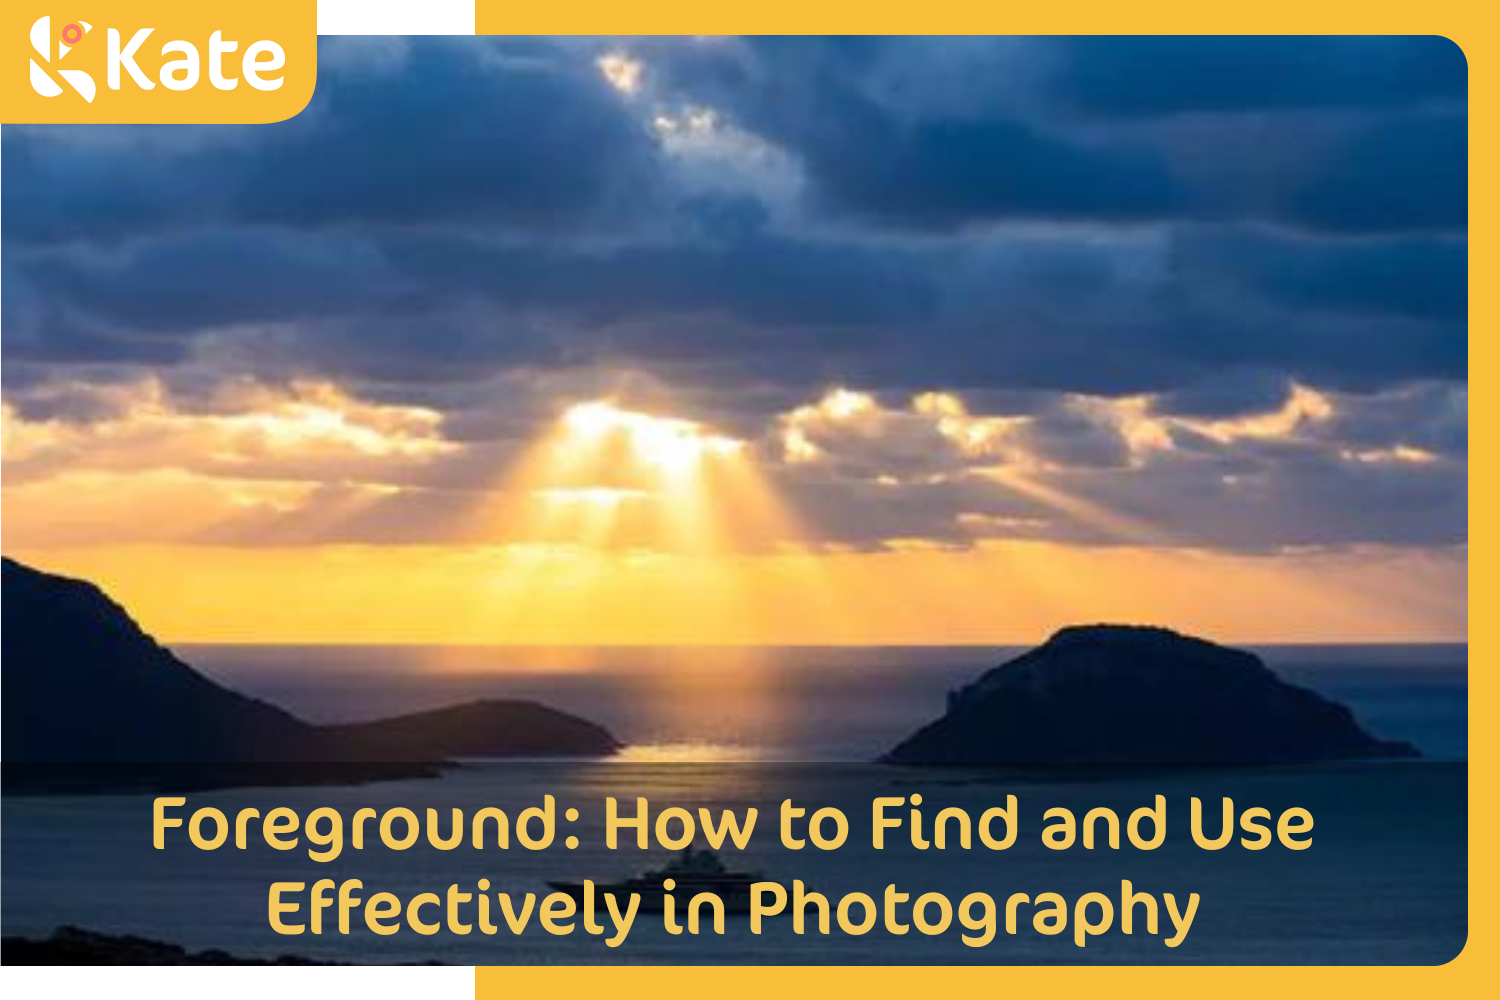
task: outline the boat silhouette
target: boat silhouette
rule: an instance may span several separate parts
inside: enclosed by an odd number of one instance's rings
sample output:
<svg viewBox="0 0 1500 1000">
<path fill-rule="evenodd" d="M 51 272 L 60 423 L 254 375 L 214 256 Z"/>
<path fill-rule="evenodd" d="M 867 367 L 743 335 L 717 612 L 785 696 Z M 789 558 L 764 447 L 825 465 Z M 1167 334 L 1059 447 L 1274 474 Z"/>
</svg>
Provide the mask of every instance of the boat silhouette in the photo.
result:
<svg viewBox="0 0 1500 1000">
<path fill-rule="evenodd" d="M 629 907 L 632 893 L 640 896 L 640 912 L 663 913 L 667 894 L 672 895 L 677 902 L 677 913 L 683 914 L 692 897 L 704 892 L 714 893 L 724 903 L 725 914 L 749 914 L 753 884 L 773 881 L 758 871 L 738 871 L 727 868 L 712 849 L 696 850 L 689 845 L 680 855 L 661 868 L 614 882 L 594 883 L 595 907 L 607 905 L 602 897 L 613 896 L 622 913 Z M 582 905 L 588 888 L 581 882 L 547 881 L 549 888 L 569 894 Z"/>
</svg>

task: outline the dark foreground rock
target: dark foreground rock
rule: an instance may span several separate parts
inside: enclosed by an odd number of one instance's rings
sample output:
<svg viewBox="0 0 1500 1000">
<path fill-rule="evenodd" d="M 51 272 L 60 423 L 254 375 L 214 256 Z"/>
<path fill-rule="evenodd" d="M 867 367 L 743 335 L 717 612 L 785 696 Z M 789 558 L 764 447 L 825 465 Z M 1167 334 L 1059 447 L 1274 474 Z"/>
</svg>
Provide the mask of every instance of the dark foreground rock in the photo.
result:
<svg viewBox="0 0 1500 1000">
<path fill-rule="evenodd" d="M 1304 688 L 1284 683 L 1255 655 L 1156 627 L 1098 625 L 1063 628 L 1041 646 L 981 676 L 975 683 L 950 694 L 947 714 L 907 738 L 881 758 L 887 762 L 914 764 L 1204 764 L 1302 762 L 1420 756 L 1409 743 L 1377 739 L 1364 730 L 1345 707 Z"/>
<path fill-rule="evenodd" d="M 218 949 L 190 952 L 180 946 L 132 935 L 108 935 L 72 926 L 61 926 L 48 938 L 39 940 L 10 935 L 0 940 L 0 965 L 140 966 L 189 965 L 313 965 L 328 964 L 293 955 L 282 955 L 272 959 L 243 958 Z"/>
<path fill-rule="evenodd" d="M 47 574 L 5 558 L 3 568 L 3 622 L 0 627 L 0 695 L 5 791 L 82 791 L 144 787 L 206 787 L 251 784 L 322 783 L 431 775 L 454 756 L 596 756 L 614 753 L 621 745 L 607 730 L 591 722 L 529 701 L 488 700 L 358 725 L 324 726 L 310 725 L 279 708 L 221 686 L 193 669 L 145 633 L 118 604 L 89 582 Z"/>
<path fill-rule="evenodd" d="M 451 757 L 592 755 L 601 756 L 615 753 L 621 747 L 607 729 L 583 719 L 528 700 L 483 700 L 371 722 L 327 727 L 322 731 L 360 759 L 408 761 Z"/>
</svg>

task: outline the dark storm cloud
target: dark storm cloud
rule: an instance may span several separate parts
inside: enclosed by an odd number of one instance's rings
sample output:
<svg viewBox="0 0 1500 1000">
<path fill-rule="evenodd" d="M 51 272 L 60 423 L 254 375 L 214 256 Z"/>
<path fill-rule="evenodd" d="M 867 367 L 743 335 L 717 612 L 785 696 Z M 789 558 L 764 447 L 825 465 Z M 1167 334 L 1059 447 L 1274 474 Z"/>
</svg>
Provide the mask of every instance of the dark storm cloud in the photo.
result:
<svg viewBox="0 0 1500 1000">
<path fill-rule="evenodd" d="M 130 330 L 189 332 L 232 323 L 315 318 L 369 308 L 400 294 L 401 275 L 386 268 L 377 250 L 362 241 L 335 236 L 246 229 L 211 229 L 180 237 L 155 240 L 126 250 L 102 254 L 42 254 L 14 265 L 20 281 L 46 298 Z"/>
<path fill-rule="evenodd" d="M 999 108 L 984 116 L 903 114 L 865 87 L 874 69 L 896 51 L 885 43 L 846 39 L 760 39 L 738 43 L 661 52 L 665 89 L 725 110 L 742 128 L 792 152 L 805 165 L 816 199 L 835 211 L 894 225 L 953 228 L 997 218 L 1118 221 L 1166 218 L 1184 211 L 1188 194 L 1174 179 L 1165 163 L 1150 151 L 1085 142 L 1063 133 L 1050 132 Z"/>
<path fill-rule="evenodd" d="M 699 313 L 731 316 L 751 326 L 772 330 L 780 326 L 873 326 L 914 321 L 929 315 L 932 292 L 931 255 L 869 246 L 856 242 L 796 238 L 748 229 L 723 239 L 682 236 L 669 242 L 645 241 L 628 246 L 542 246 L 448 238 L 404 238 L 386 245 L 394 260 L 451 294 L 485 296 L 518 311 L 534 310 L 566 315 L 585 325 L 604 325 L 636 317 Z"/>
<path fill-rule="evenodd" d="M 1157 397 L 1155 408 L 1158 412 L 1170 415 L 1209 418 L 1228 418 L 1273 411 L 1279 408 L 1292 388 L 1285 372 L 1261 369 L 1230 369 L 1216 372 L 1200 380 L 1161 394 Z"/>
<path fill-rule="evenodd" d="M 1350 136 L 1319 168 L 1306 183 L 1291 191 L 1281 210 L 1282 218 L 1314 228 L 1353 233 L 1372 233 L 1409 230 L 1465 231 L 1467 223 L 1467 115 L 1445 114 L 1378 120 Z"/>
<path fill-rule="evenodd" d="M 1374 239 L 1356 242 L 1313 241 L 1275 237 L 1262 233 L 1216 230 L 1185 240 L 1181 255 L 1192 258 L 1194 266 L 1211 269 L 1251 291 L 1294 308 L 1398 316 L 1437 321 L 1462 322 L 1467 314 L 1467 247 L 1464 241 L 1437 239 Z"/>
<path fill-rule="evenodd" d="M 364 400 L 437 409 L 462 452 L 434 466 L 433 496 L 478 489 L 498 458 L 557 414 L 560 401 L 614 393 L 765 443 L 782 415 L 843 384 L 897 409 L 923 390 L 959 391 L 975 412 L 1030 418 L 1015 440 L 1085 496 L 1165 526 L 1162 537 L 1247 547 L 1385 540 L 1434 545 L 1460 537 L 1467 442 L 1467 69 L 1457 47 L 1436 38 L 1081 39 L 415 40 L 327 45 L 314 104 L 292 121 L 258 128 L 3 130 L 5 398 L 26 419 L 105 420 L 118 400 L 103 389 L 152 375 L 178 406 L 210 405 L 222 380 L 330 379 Z M 889 537 L 969 538 L 960 516 L 1022 534 L 1101 541 L 1101 533 L 955 465 L 926 433 L 786 474 L 784 486 L 831 537 L 867 545 Z M 1179 451 L 1142 466 L 1119 430 L 1073 407 L 1071 397 L 1151 395 L 1153 414 L 1192 421 L 1275 413 L 1297 385 L 1336 394 L 1335 415 L 1285 449 L 1176 431 Z M 640 90 L 616 91 L 593 62 L 607 50 L 641 60 Z M 391 501 L 381 533 L 414 519 L 406 498 Z"/>
<path fill-rule="evenodd" d="M 618 96 L 588 63 L 562 57 L 514 59 L 488 45 L 422 40 L 397 65 L 369 64 L 322 72 L 312 104 L 294 120 L 249 131 L 224 127 L 198 127 L 194 142 L 103 142 L 71 129 L 5 130 L 4 187 L 27 195 L 6 200 L 4 238 L 23 243 L 155 234 L 164 228 L 233 223 L 289 226 L 478 223 L 547 231 L 614 222 L 649 197 L 654 180 L 651 143 L 642 124 L 622 112 Z"/>
<path fill-rule="evenodd" d="M 327 88 L 320 82 L 313 106 L 259 156 L 250 158 L 238 180 L 231 210 L 242 219 L 290 224 L 490 222 L 527 229 L 549 230 L 611 221 L 611 213 L 629 214 L 625 200 L 648 198 L 653 178 L 650 143 L 643 127 L 621 112 L 619 98 L 590 66 L 573 61 L 510 60 L 476 46 L 449 44 L 423 49 L 402 71 L 335 77 Z"/>
<path fill-rule="evenodd" d="M 1024 236 L 957 245 L 900 245 L 762 231 L 615 245 L 523 244 L 452 233 L 369 237 L 338 233 L 297 234 L 251 228 L 182 234 L 107 254 L 38 253 L 11 266 L 20 295 L 5 301 L 20 330 L 40 329 L 37 310 L 51 309 L 96 336 L 136 337 L 147 355 L 185 338 L 219 336 L 227 326 L 259 326 L 257 350 L 245 363 L 308 364 L 324 374 L 469 379 L 514 364 L 556 366 L 611 361 L 694 372 L 727 387 L 754 374 L 809 389 L 833 380 L 913 391 L 936 384 L 971 389 L 1035 388 L 1103 393 L 1160 392 L 1249 370 L 1339 385 L 1377 385 L 1404 379 L 1463 376 L 1466 360 L 1461 242 L 1308 242 L 1226 230 L 1113 241 Z M 89 339 L 23 336 L 6 349 L 14 358 L 68 357 Z"/>
<path fill-rule="evenodd" d="M 1019 220 L 1126 222 L 1264 218 L 1327 232 L 1462 231 L 1466 218 L 1466 66 L 1462 52 L 1442 38 L 1249 38 L 1114 38 L 1016 41 L 953 41 L 946 53 L 931 41 L 916 45 L 877 40 L 767 39 L 657 49 L 661 92 L 720 108 L 742 127 L 793 153 L 804 165 L 816 205 L 883 225 L 921 229 L 949 229 Z M 1201 119 L 1255 120 L 1257 145 L 1216 149 L 1212 123 L 1192 149 L 1162 144 L 1149 126 L 1154 117 L 1192 111 Z M 1243 193 L 1221 178 L 1243 172 L 1247 156 L 1282 174 L 1269 205 L 1246 205 Z M 973 70 L 967 89 L 953 84 L 941 64 L 946 58 Z M 903 61 L 926 72 L 899 71 Z M 995 67 L 1016 65 L 1011 78 Z"/>
<path fill-rule="evenodd" d="M 1084 36 L 1050 41 L 1060 54 L 1061 65 L 1053 83 L 1059 97 L 1090 114 L 1135 116 L 1321 108 L 1387 108 L 1434 102 L 1464 102 L 1467 92 L 1467 62 L 1455 43 L 1438 36 L 1386 37 L 1285 37 L 1272 40 L 1254 36 Z"/>
</svg>

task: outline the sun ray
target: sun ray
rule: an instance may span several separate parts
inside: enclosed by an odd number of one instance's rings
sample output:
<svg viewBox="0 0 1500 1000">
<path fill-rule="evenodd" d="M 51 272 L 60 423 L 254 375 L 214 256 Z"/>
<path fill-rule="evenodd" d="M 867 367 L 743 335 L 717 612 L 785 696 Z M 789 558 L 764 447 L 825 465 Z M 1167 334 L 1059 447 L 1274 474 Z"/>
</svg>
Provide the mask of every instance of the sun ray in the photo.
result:
<svg viewBox="0 0 1500 1000">
<path fill-rule="evenodd" d="M 1047 483 L 1014 466 L 998 466 L 976 470 L 976 474 L 1013 490 L 1019 494 L 1067 516 L 1084 526 L 1098 531 L 1112 541 L 1121 543 L 1144 544 L 1156 539 L 1160 534 L 1159 529 L 1145 521 L 1131 517 Z"/>
<path fill-rule="evenodd" d="M 500 632 L 524 635 L 620 632 L 714 642 L 717 635 L 773 634 L 779 607 L 790 589 L 842 621 L 847 614 L 796 517 L 773 488 L 751 443 L 731 437 L 697 421 L 627 408 L 608 398 L 568 405 L 500 478 L 490 500 L 474 514 L 485 523 L 473 525 L 494 539 L 494 582 L 472 608 Z M 750 654 L 733 657 L 735 671 L 743 671 Z M 701 657 L 683 669 L 704 670 Z M 605 621 L 619 614 L 631 621 Z M 737 696 L 755 697 L 748 687 Z"/>
</svg>

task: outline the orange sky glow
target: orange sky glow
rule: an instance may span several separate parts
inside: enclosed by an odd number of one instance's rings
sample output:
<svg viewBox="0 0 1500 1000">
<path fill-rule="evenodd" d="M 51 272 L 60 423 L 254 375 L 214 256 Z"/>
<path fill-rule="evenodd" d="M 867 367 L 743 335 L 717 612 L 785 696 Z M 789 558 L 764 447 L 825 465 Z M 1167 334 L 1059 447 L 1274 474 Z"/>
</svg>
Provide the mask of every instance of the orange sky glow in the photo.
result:
<svg viewBox="0 0 1500 1000">
<path fill-rule="evenodd" d="M 445 540 L 396 544 L 317 539 L 318 521 L 400 499 L 410 488 L 387 469 L 440 461 L 456 448 L 427 410 L 361 403 L 329 385 L 311 385 L 286 398 L 250 394 L 234 409 L 210 415 L 182 413 L 144 387 L 115 420 L 81 430 L 4 411 L 6 551 L 43 568 L 101 582 L 154 634 L 168 641 L 538 644 L 933 644 L 1033 642 L 1066 623 L 1104 620 L 1159 623 L 1229 641 L 1451 641 L 1465 636 L 1466 550 L 1364 546 L 1251 553 L 1155 543 L 1151 526 L 1050 485 L 1045 470 L 1018 453 L 994 459 L 1010 428 L 1006 417 L 971 416 L 958 396 L 928 392 L 895 417 L 863 394 L 841 388 L 784 415 L 775 434 L 782 462 L 808 464 L 825 460 L 829 427 L 881 434 L 884 419 L 925 420 L 962 453 L 987 459 L 975 472 L 1110 533 L 1109 543 L 1083 544 L 1029 537 L 968 514 L 983 533 L 967 541 L 891 537 L 875 548 L 838 545 L 814 538 L 763 469 L 763 449 L 695 421 L 597 399 L 572 403 L 450 523 Z M 1275 437 L 1321 415 L 1329 404 L 1314 392 L 1299 392 L 1274 414 L 1197 428 L 1206 435 Z M 1109 415 L 1134 451 L 1170 448 L 1169 432 L 1129 401 L 1114 400 Z M 270 515 L 306 526 L 306 542 L 258 534 L 254 526 Z M 1424 462 L 1412 453 L 1351 460 Z M 329 468 L 344 485 L 330 502 Z M 248 522 L 238 538 L 223 525 Z"/>
</svg>

